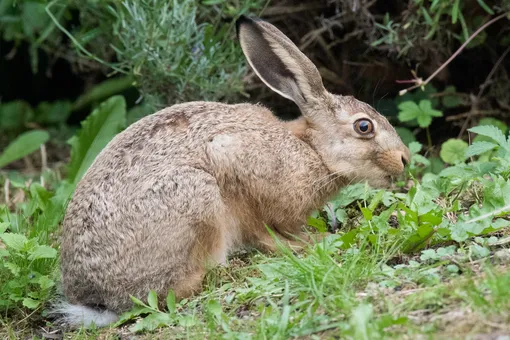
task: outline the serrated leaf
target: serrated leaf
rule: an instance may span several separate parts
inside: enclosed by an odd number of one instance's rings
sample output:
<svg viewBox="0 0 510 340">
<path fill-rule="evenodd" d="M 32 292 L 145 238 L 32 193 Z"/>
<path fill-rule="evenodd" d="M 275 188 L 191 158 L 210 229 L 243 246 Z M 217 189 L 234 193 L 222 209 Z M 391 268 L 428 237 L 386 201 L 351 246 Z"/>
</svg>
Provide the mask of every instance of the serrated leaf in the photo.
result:
<svg viewBox="0 0 510 340">
<path fill-rule="evenodd" d="M 145 307 L 141 307 L 137 305 L 130 310 L 126 312 L 121 314 L 118 321 L 111 326 L 116 327 L 117 327 L 123 324 L 127 321 L 134 319 L 134 318 L 143 314 L 149 314 L 153 312 L 153 310 L 149 308 Z"/>
<path fill-rule="evenodd" d="M 412 101 L 408 101 L 401 103 L 398 107 L 400 111 L 398 117 L 400 121 L 404 122 L 416 119 L 420 127 L 428 127 L 431 123 L 433 117 L 437 117 L 442 116 L 442 112 L 432 108 L 432 104 L 431 100 L 425 99 L 421 99 L 418 105 Z"/>
<path fill-rule="evenodd" d="M 49 136 L 48 132 L 40 130 L 32 130 L 34 131 L 25 132 L 19 136 L 7 146 L 0 156 L 0 169 L 6 165 L 22 158 L 30 154 L 39 149 L 41 145 L 45 143 L 49 140 Z"/>
<path fill-rule="evenodd" d="M 133 332 L 152 331 L 160 327 L 172 324 L 172 319 L 169 314 L 161 313 L 153 313 L 144 318 L 140 320 L 133 326 L 128 329 Z"/>
<path fill-rule="evenodd" d="M 430 126 L 430 125 L 432 121 L 432 117 L 425 115 L 421 115 L 417 117 L 417 121 L 419 126 L 422 127 L 426 127 Z"/>
<path fill-rule="evenodd" d="M 422 148 L 422 144 L 418 142 L 411 142 L 408 147 L 409 147 L 410 152 L 413 154 L 420 152 Z"/>
<path fill-rule="evenodd" d="M 149 294 L 148 295 L 148 303 L 151 308 L 158 309 L 158 299 L 157 294 L 154 290 L 150 290 Z"/>
<path fill-rule="evenodd" d="M 8 269 L 9 269 L 14 276 L 17 277 L 21 271 L 21 269 L 17 264 L 10 262 L 4 262 L 3 265 Z"/>
<path fill-rule="evenodd" d="M 99 105 L 99 107 L 92 112 L 82 124 L 82 128 L 80 132 L 70 140 L 71 148 L 71 158 L 68 175 L 69 181 L 76 184 L 81 178 L 101 151 L 118 132 L 125 126 L 126 116 L 126 104 L 123 96 L 114 96 Z"/>
<path fill-rule="evenodd" d="M 409 129 L 400 127 L 396 127 L 395 129 L 397 132 L 397 133 L 405 145 L 409 145 L 411 142 L 415 142 L 416 140 L 416 138 L 413 133 Z"/>
<path fill-rule="evenodd" d="M 488 137 L 495 141 L 501 146 L 510 151 L 510 147 L 507 142 L 506 138 L 502 131 L 498 128 L 494 126 L 490 125 L 487 125 L 483 126 L 478 126 L 468 129 L 471 132 L 484 136 Z"/>
<path fill-rule="evenodd" d="M 38 205 L 39 208 L 44 211 L 49 203 L 51 198 L 53 194 L 47 190 L 40 184 L 36 182 L 35 182 L 30 185 L 30 191 L 31 197 L 37 201 Z"/>
<path fill-rule="evenodd" d="M 217 317 L 221 315 L 222 313 L 222 309 L 221 305 L 218 301 L 214 300 L 209 300 L 207 304 L 207 311 L 213 315 Z"/>
<path fill-rule="evenodd" d="M 4 233 L 7 229 L 9 225 L 9 223 L 5 222 L 0 222 L 0 233 Z"/>
<path fill-rule="evenodd" d="M 37 282 L 42 290 L 46 290 L 54 286 L 55 284 L 55 282 L 45 275 L 41 276 L 37 279 Z"/>
<path fill-rule="evenodd" d="M 41 301 L 36 300 L 29 298 L 24 298 L 22 304 L 26 307 L 30 309 L 35 309 L 40 305 Z"/>
<path fill-rule="evenodd" d="M 11 233 L 5 233 L 0 235 L 0 238 L 7 247 L 14 250 L 19 251 L 23 250 L 24 247 L 28 240 L 25 236 L 21 234 Z"/>
<path fill-rule="evenodd" d="M 470 157 L 482 154 L 493 149 L 499 145 L 490 142 L 480 141 L 481 142 L 476 142 L 471 145 L 466 149 L 465 154 L 466 157 Z"/>
<path fill-rule="evenodd" d="M 468 147 L 468 144 L 462 140 L 458 139 L 450 139 L 443 143 L 441 147 L 440 156 L 443 161 L 450 164 L 455 164 L 463 162 L 466 158 L 465 154 Z"/>
<path fill-rule="evenodd" d="M 440 117 L 443 115 L 441 111 L 436 110 L 432 108 L 432 102 L 429 100 L 421 100 L 419 103 L 419 107 L 421 111 L 429 116 L 434 117 Z"/>
<path fill-rule="evenodd" d="M 410 121 L 417 118 L 419 114 L 420 110 L 417 104 L 411 101 L 407 101 L 398 105 L 399 112 L 398 117 L 398 118 L 401 122 L 405 122 Z"/>
<path fill-rule="evenodd" d="M 57 253 L 56 249 L 46 245 L 39 245 L 30 253 L 29 260 L 33 260 L 47 258 L 56 258 L 57 254 Z"/>
</svg>

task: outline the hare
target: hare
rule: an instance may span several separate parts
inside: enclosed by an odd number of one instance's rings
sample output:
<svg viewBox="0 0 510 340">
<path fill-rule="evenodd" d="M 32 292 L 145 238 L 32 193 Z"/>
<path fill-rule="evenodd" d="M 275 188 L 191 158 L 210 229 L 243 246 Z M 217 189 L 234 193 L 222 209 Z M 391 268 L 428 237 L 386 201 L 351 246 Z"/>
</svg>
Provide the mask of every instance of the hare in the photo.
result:
<svg viewBox="0 0 510 340">
<path fill-rule="evenodd" d="M 64 217 L 61 244 L 61 268 L 63 292 L 67 301 L 57 309 L 70 326 L 88 325 L 105 326 L 117 320 L 117 315 L 131 308 L 130 295 L 143 299 L 152 288 L 163 300 L 171 288 L 179 299 L 199 292 L 204 275 L 211 265 L 224 264 L 233 249 L 248 246 L 264 251 L 276 251 L 275 238 L 269 233 L 268 228 L 281 240 L 295 246 L 308 239 L 302 229 L 308 215 L 321 206 L 343 186 L 363 180 L 376 187 L 387 186 L 393 177 L 402 173 L 410 156 L 409 151 L 387 120 L 369 105 L 352 97 L 335 95 L 326 91 L 317 68 L 284 34 L 270 23 L 242 16 L 237 22 L 237 32 L 241 47 L 250 65 L 263 82 L 273 90 L 298 105 L 303 116 L 293 122 L 283 122 L 262 105 L 242 104 L 230 105 L 212 102 L 192 102 L 174 105 L 141 119 L 116 136 L 102 151 L 79 183 Z"/>
</svg>

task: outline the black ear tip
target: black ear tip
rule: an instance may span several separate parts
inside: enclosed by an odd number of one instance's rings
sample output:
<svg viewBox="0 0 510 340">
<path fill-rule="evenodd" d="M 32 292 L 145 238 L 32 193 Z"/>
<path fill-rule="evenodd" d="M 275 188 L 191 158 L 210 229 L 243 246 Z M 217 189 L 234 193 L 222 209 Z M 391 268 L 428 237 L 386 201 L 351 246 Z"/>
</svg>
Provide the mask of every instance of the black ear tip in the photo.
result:
<svg viewBox="0 0 510 340">
<path fill-rule="evenodd" d="M 239 38 L 239 36 L 240 28 L 242 24 L 249 20 L 245 15 L 241 15 L 236 21 L 235 23 L 236 29 L 236 33 Z"/>
<path fill-rule="evenodd" d="M 263 21 L 259 18 L 255 17 L 249 17 L 245 15 L 241 15 L 236 21 L 235 26 L 236 24 L 236 33 L 239 38 L 240 29 L 242 25 L 247 24 L 253 24 L 258 21 Z"/>
</svg>

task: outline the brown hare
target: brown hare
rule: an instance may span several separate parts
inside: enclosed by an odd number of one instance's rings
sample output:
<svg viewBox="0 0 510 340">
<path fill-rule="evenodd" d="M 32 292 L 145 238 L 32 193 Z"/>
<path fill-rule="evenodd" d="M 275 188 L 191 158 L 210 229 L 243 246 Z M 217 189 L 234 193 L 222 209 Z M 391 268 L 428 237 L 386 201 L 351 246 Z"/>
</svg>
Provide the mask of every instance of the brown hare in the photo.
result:
<svg viewBox="0 0 510 340">
<path fill-rule="evenodd" d="M 56 309 L 71 326 L 90 325 L 104 326 L 115 321 L 118 314 L 132 307 L 130 295 L 143 299 L 152 288 L 163 300 L 171 288 L 179 299 L 198 292 L 207 269 L 211 265 L 225 263 L 230 250 L 249 245 L 264 251 L 274 251 L 277 246 L 265 226 L 271 228 L 275 235 L 291 245 L 299 245 L 298 239 L 307 239 L 302 229 L 308 215 L 344 186 L 353 182 L 365 181 L 376 187 L 388 185 L 392 177 L 402 173 L 411 154 L 387 120 L 369 105 L 352 97 L 334 95 L 326 91 L 317 68 L 282 32 L 267 22 L 241 17 L 236 24 L 241 47 L 251 67 L 267 86 L 298 105 L 303 117 L 291 122 L 282 122 L 263 106 L 248 104 L 229 105 L 211 102 L 192 102 L 171 106 L 138 121 L 117 136 L 104 148 L 78 185 L 67 210 L 63 224 L 61 250 L 61 266 L 63 291 L 67 301 Z"/>
</svg>

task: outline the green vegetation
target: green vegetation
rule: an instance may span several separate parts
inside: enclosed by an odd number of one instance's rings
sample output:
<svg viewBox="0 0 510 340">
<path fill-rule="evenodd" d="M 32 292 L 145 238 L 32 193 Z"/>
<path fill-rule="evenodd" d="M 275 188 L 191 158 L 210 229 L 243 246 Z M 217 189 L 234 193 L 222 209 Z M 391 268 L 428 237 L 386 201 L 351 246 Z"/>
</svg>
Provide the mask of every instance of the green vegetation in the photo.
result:
<svg viewBox="0 0 510 340">
<path fill-rule="evenodd" d="M 12 60 L 25 48 L 33 76 L 52 70 L 47 61 L 57 57 L 87 81 L 73 97 L 49 96 L 37 101 L 28 94 L 5 95 L 0 107 L 0 338 L 49 337 L 62 333 L 72 338 L 118 338 L 136 333 L 142 338 L 285 339 L 293 337 L 370 339 L 398 337 L 464 338 L 468 336 L 509 334 L 510 315 L 510 138 L 507 119 L 510 107 L 508 65 L 502 62 L 510 49 L 508 18 L 504 17 L 491 26 L 492 31 L 480 30 L 465 51 L 475 51 L 491 67 L 468 71 L 477 74 L 474 80 L 464 78 L 466 70 L 447 67 L 451 75 L 420 85 L 416 72 L 405 83 L 424 86 L 400 96 L 392 78 L 391 96 L 373 105 L 390 119 L 413 155 L 404 175 L 388 190 L 376 190 L 362 183 L 349 186 L 308 219 L 310 232 L 333 232 L 321 242 L 296 253 L 282 246 L 278 254 L 240 253 L 231 257 L 228 266 L 215 268 L 207 275 L 201 295 L 177 302 L 170 291 L 162 311 L 152 293 L 144 301 L 134 300 L 134 307 L 112 328 L 68 331 L 59 329 L 45 313 L 51 301 L 59 292 L 59 229 L 68 201 L 81 177 L 105 145 L 123 128 L 161 106 L 189 100 L 237 101 L 247 94 L 264 102 L 268 95 L 253 82 L 234 36 L 233 18 L 243 13 L 265 13 L 303 47 L 320 68 L 328 87 L 343 93 L 350 86 L 326 76 L 332 73 L 350 83 L 349 72 L 335 64 L 342 54 L 336 48 L 353 37 L 361 38 L 358 47 L 345 53 L 370 49 L 355 62 L 378 65 L 381 52 L 389 52 L 383 63 L 423 65 L 422 73 L 432 73 L 481 26 L 510 11 L 510 2 L 423 0 L 410 0 L 402 7 L 379 9 L 370 2 L 344 1 L 327 6 L 308 1 L 300 5 L 279 2 L 226 0 L 144 1 L 0 0 L 0 35 Z M 376 95 L 379 79 L 371 84 L 370 71 L 363 83 L 370 93 L 360 95 L 365 101 Z M 273 100 L 271 107 L 286 109 L 290 105 Z"/>
</svg>

